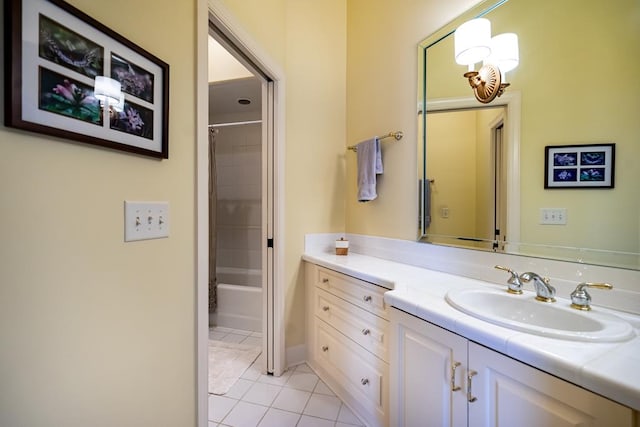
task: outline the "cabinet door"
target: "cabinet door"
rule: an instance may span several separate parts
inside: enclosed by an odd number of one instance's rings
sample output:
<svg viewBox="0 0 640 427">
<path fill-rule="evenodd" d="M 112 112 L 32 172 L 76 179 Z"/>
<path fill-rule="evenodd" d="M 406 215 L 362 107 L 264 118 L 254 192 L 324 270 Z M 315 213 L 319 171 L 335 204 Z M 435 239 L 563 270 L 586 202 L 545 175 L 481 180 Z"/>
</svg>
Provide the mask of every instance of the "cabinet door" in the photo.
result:
<svg viewBox="0 0 640 427">
<path fill-rule="evenodd" d="M 392 327 L 391 360 L 390 364 L 391 376 L 390 405 L 392 426 L 417 427 L 421 426 L 438 427 L 463 427 L 467 425 L 466 393 L 463 382 L 466 369 L 467 341 L 461 337 L 429 323 L 393 308 L 391 312 Z M 452 369 L 455 363 L 459 363 L 455 370 L 454 384 L 452 384 Z"/>
<path fill-rule="evenodd" d="M 599 427 L 629 427 L 633 425 L 632 410 L 593 393 L 474 343 L 469 341 L 469 368 L 478 373 L 472 379 L 471 394 L 478 399 L 469 404 L 469 427 L 479 426 L 558 427 L 580 426 Z"/>
</svg>

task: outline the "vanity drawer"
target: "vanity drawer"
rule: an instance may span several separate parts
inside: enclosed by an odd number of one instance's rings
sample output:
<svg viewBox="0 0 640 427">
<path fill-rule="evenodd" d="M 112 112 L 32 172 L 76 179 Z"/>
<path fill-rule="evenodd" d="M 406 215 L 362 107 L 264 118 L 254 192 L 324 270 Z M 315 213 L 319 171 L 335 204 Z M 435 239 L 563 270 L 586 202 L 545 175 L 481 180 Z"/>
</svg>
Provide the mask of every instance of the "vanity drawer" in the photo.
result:
<svg viewBox="0 0 640 427">
<path fill-rule="evenodd" d="M 387 413 L 388 398 L 387 393 L 388 365 L 365 350 L 361 348 L 322 321 L 318 320 L 315 325 L 316 329 L 315 358 L 319 365 L 328 372 L 334 372 L 335 376 L 341 379 L 342 386 L 369 412 L 369 417 L 379 420 L 379 425 L 384 425 L 385 414 Z"/>
<path fill-rule="evenodd" d="M 316 288 L 314 297 L 315 303 L 315 315 L 383 360 L 388 362 L 388 347 L 387 342 L 389 335 L 389 321 L 375 315 L 365 310 L 351 304 L 319 288 Z"/>
<path fill-rule="evenodd" d="M 384 302 L 384 294 L 388 289 L 348 276 L 318 266 L 315 280 L 316 286 L 341 298 L 352 303 L 385 319 L 389 318 L 388 308 Z"/>
</svg>

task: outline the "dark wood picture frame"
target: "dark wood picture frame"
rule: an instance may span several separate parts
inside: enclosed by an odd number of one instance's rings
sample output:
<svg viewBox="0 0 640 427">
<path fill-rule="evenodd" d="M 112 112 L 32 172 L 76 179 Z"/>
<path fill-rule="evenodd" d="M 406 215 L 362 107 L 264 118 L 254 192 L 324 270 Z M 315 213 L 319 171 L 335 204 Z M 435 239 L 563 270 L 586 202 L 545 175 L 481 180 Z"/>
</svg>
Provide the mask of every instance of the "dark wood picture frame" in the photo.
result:
<svg viewBox="0 0 640 427">
<path fill-rule="evenodd" d="M 615 178 L 615 143 L 605 143 L 601 144 L 561 145 L 545 147 L 545 178 L 544 189 L 568 188 L 575 189 L 602 188 L 609 189 L 614 188 Z"/>
<path fill-rule="evenodd" d="M 5 0 L 5 125 L 11 127 L 163 159 L 168 159 L 169 65 L 63 0 Z M 102 74 L 120 82 L 124 103 L 118 110 L 103 106 L 94 96 L 94 80 Z"/>
</svg>

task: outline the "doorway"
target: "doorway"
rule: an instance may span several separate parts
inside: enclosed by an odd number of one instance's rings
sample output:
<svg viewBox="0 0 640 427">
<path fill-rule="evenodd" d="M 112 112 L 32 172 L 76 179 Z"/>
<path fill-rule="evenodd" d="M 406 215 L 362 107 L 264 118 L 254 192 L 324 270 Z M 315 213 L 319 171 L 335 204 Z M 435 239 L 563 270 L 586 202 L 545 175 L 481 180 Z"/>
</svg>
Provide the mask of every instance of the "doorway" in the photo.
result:
<svg viewBox="0 0 640 427">
<path fill-rule="evenodd" d="M 427 113 L 424 117 L 424 137 L 418 154 L 424 163 L 422 170 L 426 169 L 429 179 L 433 180 L 430 193 L 429 214 L 424 210 L 420 210 L 422 224 L 429 224 L 429 233 L 421 228 L 421 240 L 448 245 L 482 248 L 489 250 L 509 250 L 509 245 L 517 245 L 520 237 L 520 150 L 521 96 L 519 92 L 511 91 L 494 100 L 490 106 L 480 106 L 475 98 L 462 98 L 440 99 L 427 102 L 426 107 Z M 455 147 L 459 142 L 476 141 L 477 129 L 485 129 L 482 143 L 466 147 Z M 436 116 L 452 118 L 451 124 L 442 119 L 440 128 L 426 122 Z M 438 195 L 462 195 L 461 200 L 439 200 Z M 464 136 L 461 123 L 465 124 L 472 136 Z M 498 229 L 500 233 L 497 249 L 493 244 Z M 433 173 L 442 177 L 451 176 L 451 180 L 440 180 Z M 470 115 L 462 120 L 453 118 L 463 114 Z M 459 188 L 446 188 L 447 181 Z M 458 174 L 454 166 L 463 168 Z M 499 114 L 489 113 L 493 110 L 500 110 Z M 431 144 L 439 139 L 443 144 Z M 475 112 L 486 110 L 488 115 Z M 460 227 L 456 220 L 460 220 L 464 229 Z M 484 230 L 478 235 L 475 230 Z M 469 188 L 460 189 L 461 184 Z M 485 123 L 477 128 L 477 123 Z M 453 202 L 455 210 L 450 208 Z M 420 179 L 427 179 L 421 175 Z"/>
<path fill-rule="evenodd" d="M 209 86 L 209 168 L 216 173 L 211 175 L 209 205 L 210 229 L 209 252 L 210 256 L 209 291 L 209 325 L 251 333 L 262 338 L 262 352 L 260 365 L 264 373 L 274 373 L 274 345 L 273 304 L 273 199 L 273 131 L 273 81 L 246 52 L 242 51 L 210 16 L 209 25 L 208 54 Z"/>
<path fill-rule="evenodd" d="M 484 106 L 464 109 L 444 110 L 427 113 L 426 124 L 427 147 L 426 166 L 430 179 L 434 180 L 431 196 L 432 217 L 428 229 L 432 237 L 440 242 L 461 246 L 496 250 L 496 234 L 501 234 L 499 222 L 504 215 L 504 210 L 497 206 L 507 198 L 502 191 L 505 163 L 501 160 L 504 156 L 501 136 L 506 114 L 504 106 Z M 506 231 L 503 226 L 502 233 Z"/>
</svg>

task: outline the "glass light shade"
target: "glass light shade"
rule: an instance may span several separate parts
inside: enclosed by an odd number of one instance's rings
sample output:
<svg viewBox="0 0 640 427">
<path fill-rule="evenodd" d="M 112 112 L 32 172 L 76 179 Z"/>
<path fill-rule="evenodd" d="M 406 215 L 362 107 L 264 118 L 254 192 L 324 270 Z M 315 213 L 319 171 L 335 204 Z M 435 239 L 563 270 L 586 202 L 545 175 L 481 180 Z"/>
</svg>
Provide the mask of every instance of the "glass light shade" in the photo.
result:
<svg viewBox="0 0 640 427">
<path fill-rule="evenodd" d="M 491 55 L 484 60 L 484 64 L 491 64 L 497 66 L 503 74 L 512 70 L 518 66 L 519 62 L 518 36 L 514 33 L 503 33 L 493 37 L 491 41 Z"/>
<path fill-rule="evenodd" d="M 124 106 L 125 96 L 123 92 L 121 92 L 120 95 L 119 99 L 117 103 L 117 104 L 112 105 L 113 109 L 117 112 L 121 112 L 124 110 Z"/>
<path fill-rule="evenodd" d="M 454 33 L 455 57 L 456 63 L 463 65 L 470 65 L 481 61 L 491 53 L 491 24 L 489 20 L 484 18 L 477 18 L 464 23 L 457 28 Z"/>
<path fill-rule="evenodd" d="M 102 102 L 106 102 L 118 104 L 121 94 L 121 86 L 120 82 L 105 76 L 97 76 L 95 79 L 94 94 L 95 98 Z"/>
</svg>

